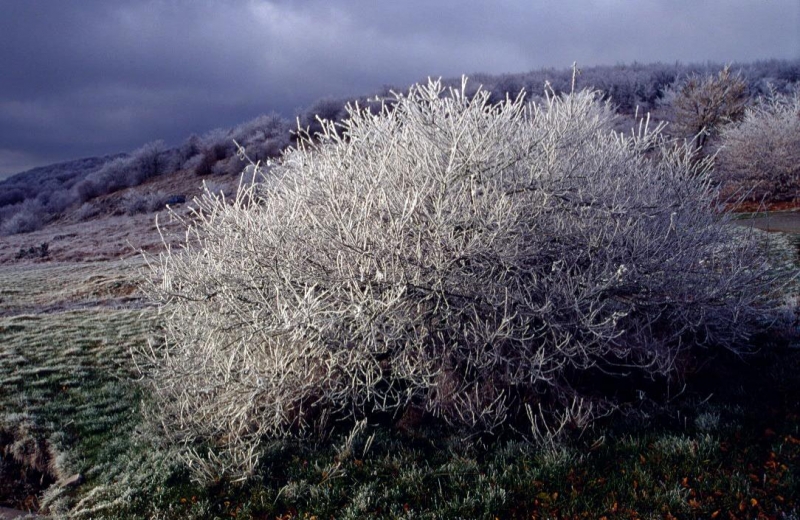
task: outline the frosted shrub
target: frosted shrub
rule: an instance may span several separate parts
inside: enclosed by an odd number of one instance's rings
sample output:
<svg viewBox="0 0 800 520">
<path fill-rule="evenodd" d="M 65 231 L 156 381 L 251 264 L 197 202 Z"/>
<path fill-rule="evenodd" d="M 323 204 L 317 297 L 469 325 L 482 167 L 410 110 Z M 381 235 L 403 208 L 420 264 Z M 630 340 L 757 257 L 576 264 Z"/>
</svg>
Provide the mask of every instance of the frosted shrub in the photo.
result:
<svg viewBox="0 0 800 520">
<path fill-rule="evenodd" d="M 89 202 L 84 202 L 77 210 L 75 214 L 76 218 L 80 221 L 88 220 L 96 216 L 100 213 L 100 208 L 96 204 Z"/>
<path fill-rule="evenodd" d="M 42 211 L 38 211 L 31 209 L 25 208 L 25 206 L 35 207 L 35 204 L 22 204 L 23 209 L 12 215 L 7 219 L 0 223 L 0 235 L 10 235 L 28 233 L 40 229 L 44 224 Z"/>
<path fill-rule="evenodd" d="M 175 170 L 175 165 L 171 164 L 170 155 L 163 141 L 157 140 L 146 144 L 131 153 L 128 177 L 130 186 L 139 185 L 147 179 L 161 175 L 166 172 Z"/>
<path fill-rule="evenodd" d="M 719 154 L 720 172 L 723 180 L 740 189 L 756 200 L 766 197 L 774 201 L 784 201 L 800 198 L 800 94 L 796 93 L 792 96 L 775 95 L 764 98 L 746 110 L 743 121 L 737 125 L 725 128 L 722 133 L 722 148 Z"/>
<path fill-rule="evenodd" d="M 626 138 L 609 130 L 613 114 L 591 91 L 549 97 L 540 105 L 527 104 L 520 98 L 490 105 L 485 92 L 465 97 L 465 87 L 445 92 L 438 81 L 414 88 L 376 116 L 353 106 L 341 127 L 324 121 L 318 140 L 302 139 L 262 181 L 242 187 L 233 201 L 206 192 L 187 225 L 186 247 L 153 260 L 152 298 L 160 302 L 166 330 L 165 344 L 139 358 L 159 405 L 158 418 L 174 441 L 214 448 L 191 459 L 201 472 L 229 470 L 238 475 L 251 470 L 263 440 L 326 431 L 330 417 L 358 420 L 374 411 L 418 410 L 470 431 L 491 431 L 512 420 L 523 420 L 533 408 L 542 417 L 581 401 L 584 424 L 598 397 L 581 400 L 587 374 L 660 376 L 676 372 L 681 354 L 692 345 L 710 345 L 735 349 L 753 321 L 769 312 L 770 281 L 755 242 L 720 214 L 702 162 L 660 144 L 658 135 L 642 125 L 640 133 Z"/>
<path fill-rule="evenodd" d="M 121 205 L 124 212 L 128 215 L 133 215 L 158 211 L 165 207 L 171 196 L 160 190 L 155 192 L 147 192 L 143 193 L 129 192 L 122 198 Z"/>
<path fill-rule="evenodd" d="M 230 139 L 242 144 L 247 150 L 248 156 L 255 161 L 260 160 L 265 161 L 270 158 L 279 157 L 282 151 L 290 145 L 292 128 L 288 121 L 275 114 L 258 117 L 250 121 L 237 126 L 231 133 Z M 243 165 L 239 162 L 238 166 L 240 171 Z"/>
</svg>

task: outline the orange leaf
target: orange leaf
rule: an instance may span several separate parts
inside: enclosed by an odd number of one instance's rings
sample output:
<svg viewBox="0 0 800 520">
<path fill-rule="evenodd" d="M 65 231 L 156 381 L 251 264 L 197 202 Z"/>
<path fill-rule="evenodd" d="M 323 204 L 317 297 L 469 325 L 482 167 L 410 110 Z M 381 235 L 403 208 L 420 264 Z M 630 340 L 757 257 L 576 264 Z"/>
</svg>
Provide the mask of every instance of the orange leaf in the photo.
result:
<svg viewBox="0 0 800 520">
<path fill-rule="evenodd" d="M 715 519 L 719 516 L 721 512 L 720 510 L 715 510 L 711 515 L 711 519 Z"/>
</svg>

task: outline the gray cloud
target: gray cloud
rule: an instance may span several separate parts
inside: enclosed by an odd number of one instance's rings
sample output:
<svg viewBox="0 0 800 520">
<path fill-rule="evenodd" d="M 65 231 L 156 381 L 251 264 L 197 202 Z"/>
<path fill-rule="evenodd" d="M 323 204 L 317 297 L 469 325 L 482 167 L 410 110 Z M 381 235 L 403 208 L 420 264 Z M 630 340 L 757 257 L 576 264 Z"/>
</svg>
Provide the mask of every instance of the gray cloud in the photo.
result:
<svg viewBox="0 0 800 520">
<path fill-rule="evenodd" d="M 0 175 L 55 160 L 129 150 L 155 138 L 174 143 L 194 132 L 230 125 L 271 110 L 290 116 L 316 98 L 373 92 L 385 84 L 403 86 L 430 76 L 454 76 L 478 72 L 520 72 L 545 66 L 566 67 L 576 60 L 583 65 L 662 61 L 747 61 L 756 59 L 800 57 L 800 3 L 793 0 L 563 0 L 559 2 L 519 0 L 465 2 L 461 0 L 382 2 L 367 0 L 89 0 L 75 2 L 0 0 Z"/>
</svg>

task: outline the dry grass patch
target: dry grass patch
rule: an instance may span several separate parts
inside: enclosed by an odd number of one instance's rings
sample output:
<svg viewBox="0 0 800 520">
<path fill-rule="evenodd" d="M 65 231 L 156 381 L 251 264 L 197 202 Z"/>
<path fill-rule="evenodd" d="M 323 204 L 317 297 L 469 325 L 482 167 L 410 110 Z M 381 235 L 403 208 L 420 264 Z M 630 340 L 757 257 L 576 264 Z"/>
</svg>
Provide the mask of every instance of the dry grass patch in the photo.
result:
<svg viewBox="0 0 800 520">
<path fill-rule="evenodd" d="M 29 263 L 0 265 L 0 316 L 8 316 L 28 313 L 33 314 L 94 307 L 106 307 L 119 308 L 132 305 L 139 298 L 133 277 L 141 265 L 139 258 L 122 261 L 83 263 Z"/>
</svg>

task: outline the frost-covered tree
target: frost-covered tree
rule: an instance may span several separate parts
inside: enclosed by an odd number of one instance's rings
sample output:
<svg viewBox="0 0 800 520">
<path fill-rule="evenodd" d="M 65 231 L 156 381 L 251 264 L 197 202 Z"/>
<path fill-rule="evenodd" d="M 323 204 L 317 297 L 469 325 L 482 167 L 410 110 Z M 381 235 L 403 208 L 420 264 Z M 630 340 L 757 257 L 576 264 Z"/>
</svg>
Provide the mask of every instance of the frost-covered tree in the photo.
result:
<svg viewBox="0 0 800 520">
<path fill-rule="evenodd" d="M 34 199 L 27 199 L 15 207 L 5 207 L 0 214 L 0 235 L 10 235 L 24 233 L 28 233 L 39 229 L 44 225 L 46 217 L 48 216 L 38 201 Z"/>
<path fill-rule="evenodd" d="M 189 220 L 185 249 L 170 250 L 152 262 L 151 297 L 161 305 L 166 343 L 138 357 L 157 403 L 156 418 L 172 439 L 189 447 L 193 463 L 239 474 L 251 471 L 263 440 L 328 430 L 331 418 L 358 420 L 376 411 L 416 410 L 470 431 L 493 431 L 512 421 L 537 420 L 544 410 L 566 409 L 583 423 L 615 401 L 592 386 L 596 378 L 667 377 L 679 372 L 685 353 L 703 346 L 738 350 L 756 322 L 770 314 L 773 282 L 753 237 L 727 222 L 702 162 L 666 145 L 643 124 L 640 133 L 625 137 L 610 130 L 613 115 L 594 91 L 548 96 L 542 104 L 526 104 L 522 97 L 491 105 L 486 92 L 470 95 L 466 83 L 448 92 L 438 81 L 413 88 L 378 115 L 354 106 L 340 126 L 325 121 L 319 139 L 303 138 L 262 181 L 242 187 L 233 201 L 206 192 Z"/>
<path fill-rule="evenodd" d="M 800 93 L 789 96 L 774 95 L 763 98 L 747 109 L 741 123 L 724 128 L 721 135 L 722 148 L 719 153 L 718 171 L 723 180 L 757 200 L 764 198 L 776 202 L 800 199 Z"/>
<path fill-rule="evenodd" d="M 299 125 L 308 132 L 311 138 L 322 131 L 322 125 L 321 120 L 337 122 L 346 117 L 347 113 L 346 108 L 347 100 L 330 97 L 325 97 L 317 100 L 313 103 L 298 116 Z"/>
<path fill-rule="evenodd" d="M 291 126 L 289 122 L 276 114 L 261 116 L 237 126 L 231 133 L 230 138 L 246 148 L 249 156 L 253 161 L 265 161 L 279 156 L 291 143 Z M 238 171 L 241 172 L 243 165 L 240 166 Z"/>
<path fill-rule="evenodd" d="M 714 136 L 722 125 L 740 120 L 744 113 L 748 100 L 747 86 L 740 76 L 731 72 L 727 65 L 715 76 L 702 77 L 693 73 L 678 86 L 672 101 L 675 126 L 684 136 L 693 138 L 697 147 L 702 149 L 710 136 Z"/>
<path fill-rule="evenodd" d="M 150 178 L 158 176 L 165 173 L 175 165 L 171 164 L 171 154 L 169 153 L 165 144 L 162 140 L 159 140 L 147 143 L 131 153 L 129 160 L 128 185 L 133 186 L 138 185 Z"/>
</svg>

